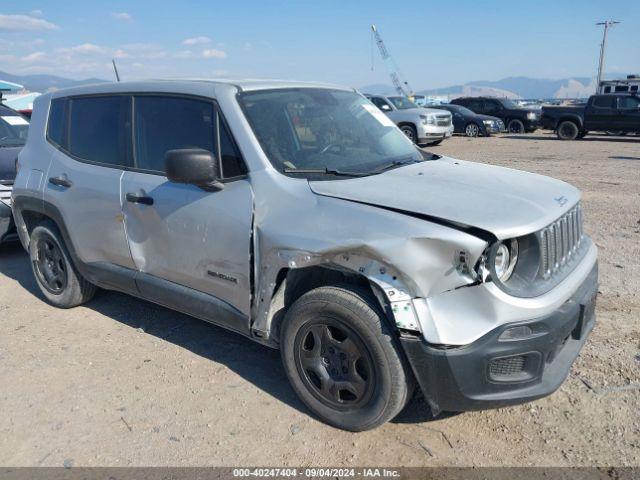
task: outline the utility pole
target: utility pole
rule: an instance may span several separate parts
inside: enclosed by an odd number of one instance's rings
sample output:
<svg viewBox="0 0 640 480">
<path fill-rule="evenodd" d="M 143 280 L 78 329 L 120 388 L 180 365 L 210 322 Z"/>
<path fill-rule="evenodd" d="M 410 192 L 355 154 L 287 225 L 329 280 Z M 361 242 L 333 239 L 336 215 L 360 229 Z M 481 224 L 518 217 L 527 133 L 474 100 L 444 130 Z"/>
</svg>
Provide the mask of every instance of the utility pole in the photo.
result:
<svg viewBox="0 0 640 480">
<path fill-rule="evenodd" d="M 595 23 L 598 25 L 604 25 L 603 38 L 601 45 L 599 61 L 598 69 L 597 88 L 598 90 L 603 79 L 605 62 L 605 55 L 607 35 L 609 28 L 615 25 L 621 23 L 613 20 L 605 20 L 607 21 Z"/>
</svg>

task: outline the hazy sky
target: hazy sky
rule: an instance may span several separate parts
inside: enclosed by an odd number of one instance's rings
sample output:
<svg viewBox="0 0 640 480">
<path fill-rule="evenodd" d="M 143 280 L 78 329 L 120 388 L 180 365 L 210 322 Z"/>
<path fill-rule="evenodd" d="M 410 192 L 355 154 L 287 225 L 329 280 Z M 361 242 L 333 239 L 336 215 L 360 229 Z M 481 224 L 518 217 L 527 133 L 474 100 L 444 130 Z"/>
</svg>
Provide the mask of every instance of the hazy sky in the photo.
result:
<svg viewBox="0 0 640 480">
<path fill-rule="evenodd" d="M 177 2 L 158 0 L 99 1 L 85 0 L 19 0 L 0 4 L 0 70 L 16 73 L 47 73 L 74 78 L 113 78 L 110 61 L 114 56 L 124 79 L 164 76 L 202 76 L 261 77 L 327 81 L 355 86 L 390 82 L 378 52 L 374 50 L 375 70 L 371 70 L 372 49 L 370 23 L 376 23 L 397 64 L 415 89 L 434 88 L 476 80 L 491 80 L 520 75 L 549 78 L 595 75 L 602 29 L 593 24 L 608 17 L 623 21 L 610 32 L 607 71 L 640 73 L 640 1 L 627 1 L 467 1 L 425 0 L 417 2 L 327 0 L 305 1 L 228 1 L 196 0 Z"/>
</svg>

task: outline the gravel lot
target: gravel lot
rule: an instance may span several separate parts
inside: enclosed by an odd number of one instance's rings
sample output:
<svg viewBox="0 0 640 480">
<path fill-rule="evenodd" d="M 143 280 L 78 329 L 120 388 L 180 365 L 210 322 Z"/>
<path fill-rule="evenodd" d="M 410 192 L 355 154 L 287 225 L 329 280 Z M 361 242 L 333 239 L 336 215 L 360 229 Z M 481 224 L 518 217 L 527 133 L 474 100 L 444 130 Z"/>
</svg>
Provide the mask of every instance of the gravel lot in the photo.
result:
<svg viewBox="0 0 640 480">
<path fill-rule="evenodd" d="M 290 388 L 281 367 L 278 353 L 211 325 L 117 293 L 101 292 L 88 305 L 67 311 L 55 309 L 44 302 L 33 280 L 26 254 L 16 244 L 0 247 L 0 465 L 10 466 L 309 465 L 353 466 L 488 465 L 593 465 L 640 466 L 640 138 L 587 137 L 584 141 L 560 142 L 547 132 L 533 135 L 469 139 L 457 137 L 433 148 L 433 152 L 550 175 L 571 182 L 583 191 L 586 227 L 600 249 L 600 289 L 597 325 L 566 383 L 553 395 L 530 404 L 490 411 L 459 414 L 432 420 L 423 401 L 416 399 L 395 421 L 370 432 L 355 434 L 333 429 L 312 418 Z"/>
</svg>

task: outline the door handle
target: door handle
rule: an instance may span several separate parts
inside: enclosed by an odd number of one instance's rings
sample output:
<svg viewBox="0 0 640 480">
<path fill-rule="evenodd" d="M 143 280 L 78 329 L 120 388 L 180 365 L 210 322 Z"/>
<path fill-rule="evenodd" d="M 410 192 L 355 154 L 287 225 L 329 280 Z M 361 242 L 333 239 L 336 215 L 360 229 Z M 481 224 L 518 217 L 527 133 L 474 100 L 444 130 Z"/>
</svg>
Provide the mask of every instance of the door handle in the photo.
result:
<svg viewBox="0 0 640 480">
<path fill-rule="evenodd" d="M 154 204 L 154 200 L 152 197 L 141 194 L 131 193 L 127 193 L 126 196 L 126 200 L 129 202 L 133 203 L 137 203 L 150 206 Z"/>
<path fill-rule="evenodd" d="M 54 185 L 66 188 L 70 188 L 73 184 L 67 177 L 67 176 L 63 174 L 63 175 L 56 177 L 50 177 L 48 182 Z"/>
</svg>

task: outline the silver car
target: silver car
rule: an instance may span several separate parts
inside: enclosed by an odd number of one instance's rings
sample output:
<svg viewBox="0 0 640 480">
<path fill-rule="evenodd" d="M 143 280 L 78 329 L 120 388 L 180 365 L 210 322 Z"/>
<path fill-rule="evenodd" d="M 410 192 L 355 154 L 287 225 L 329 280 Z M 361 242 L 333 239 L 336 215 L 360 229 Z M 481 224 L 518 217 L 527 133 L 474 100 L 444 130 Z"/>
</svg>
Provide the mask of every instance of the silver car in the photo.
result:
<svg viewBox="0 0 640 480">
<path fill-rule="evenodd" d="M 393 121 L 410 140 L 419 145 L 429 145 L 434 146 L 439 144 L 445 139 L 453 135 L 454 129 L 451 113 L 445 110 L 433 108 L 420 107 L 408 98 L 399 96 L 366 95 L 375 105 Z"/>
<path fill-rule="evenodd" d="M 351 89 L 317 84 L 258 81 L 219 82 L 195 80 L 104 84 L 57 91 L 36 99 L 28 142 L 19 157 L 19 170 L 13 190 L 13 214 L 42 295 L 53 305 L 67 309 L 90 301 L 97 287 L 124 292 L 216 324 L 281 351 L 284 368 L 294 390 L 314 414 L 336 427 L 355 431 L 371 429 L 393 418 L 408 403 L 417 382 L 434 413 L 490 408 L 525 402 L 550 394 L 561 385 L 593 326 L 597 276 L 596 246 L 583 231 L 579 190 L 562 181 L 523 172 L 423 153 L 367 99 Z"/>
</svg>

